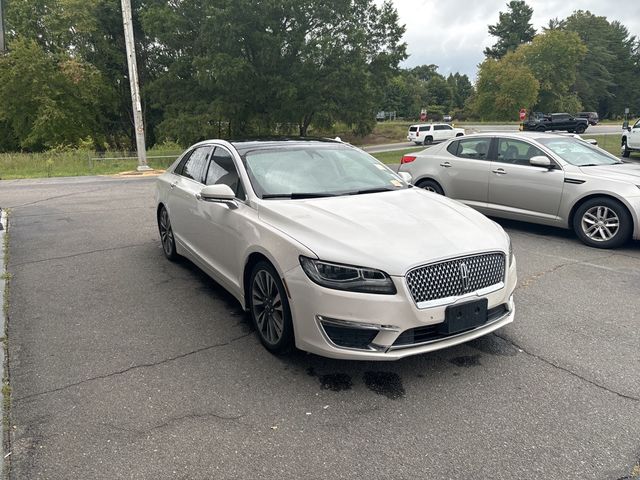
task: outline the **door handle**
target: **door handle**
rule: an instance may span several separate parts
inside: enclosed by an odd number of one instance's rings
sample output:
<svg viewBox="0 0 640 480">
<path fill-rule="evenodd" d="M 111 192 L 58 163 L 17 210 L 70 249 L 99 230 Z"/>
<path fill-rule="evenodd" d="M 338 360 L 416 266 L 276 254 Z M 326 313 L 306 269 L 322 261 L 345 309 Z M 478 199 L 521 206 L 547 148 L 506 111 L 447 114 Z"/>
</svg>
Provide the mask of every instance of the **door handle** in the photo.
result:
<svg viewBox="0 0 640 480">
<path fill-rule="evenodd" d="M 444 162 L 439 165 L 446 168 L 449 168 L 453 166 L 448 162 Z"/>
<path fill-rule="evenodd" d="M 173 189 L 174 189 L 178 182 L 177 180 L 175 181 L 174 182 L 170 184 L 170 188 Z"/>
<path fill-rule="evenodd" d="M 504 175 L 508 173 L 502 168 L 498 168 L 494 170 L 491 171 L 494 173 L 500 175 Z"/>
</svg>

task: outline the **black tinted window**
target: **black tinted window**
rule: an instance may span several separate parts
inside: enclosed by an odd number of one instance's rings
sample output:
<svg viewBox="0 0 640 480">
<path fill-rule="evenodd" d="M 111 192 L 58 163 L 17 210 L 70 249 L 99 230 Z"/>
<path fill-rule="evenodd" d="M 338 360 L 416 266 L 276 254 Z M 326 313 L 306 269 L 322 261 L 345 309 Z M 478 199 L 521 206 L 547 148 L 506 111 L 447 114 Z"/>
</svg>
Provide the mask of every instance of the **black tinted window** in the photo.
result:
<svg viewBox="0 0 640 480">
<path fill-rule="evenodd" d="M 453 141 L 455 142 L 451 142 L 447 147 L 447 151 L 453 155 L 457 155 L 457 151 L 459 147 L 459 141 Z"/>
<path fill-rule="evenodd" d="M 468 139 L 460 140 L 451 144 L 447 149 L 452 154 L 461 158 L 479 159 L 483 160 L 487 159 L 491 140 L 491 138 L 470 138 Z M 454 151 L 450 150 L 455 145 L 457 146 Z"/>
<path fill-rule="evenodd" d="M 245 199 L 244 191 L 231 153 L 223 147 L 216 147 L 209 163 L 206 176 L 206 185 L 223 184 L 228 185 L 234 192 L 238 198 Z"/>
<path fill-rule="evenodd" d="M 429 131 L 431 130 L 431 126 L 423 126 L 419 128 L 419 131 Z"/>
<path fill-rule="evenodd" d="M 411 126 L 409 129 L 410 132 L 416 132 L 418 129 L 419 128 L 415 126 Z"/>
<path fill-rule="evenodd" d="M 185 177 L 190 178 L 203 184 L 203 175 L 206 164 L 211 148 L 212 147 L 199 147 L 194 150 L 186 162 L 180 174 Z"/>
<path fill-rule="evenodd" d="M 526 142 L 519 140 L 500 138 L 498 144 L 498 150 L 497 161 L 504 163 L 508 163 L 522 165 L 530 165 L 529 160 L 535 156 L 546 156 L 546 154 L 536 147 Z"/>
<path fill-rule="evenodd" d="M 448 125 L 435 125 L 434 128 L 434 130 L 450 130 L 453 128 Z"/>
</svg>

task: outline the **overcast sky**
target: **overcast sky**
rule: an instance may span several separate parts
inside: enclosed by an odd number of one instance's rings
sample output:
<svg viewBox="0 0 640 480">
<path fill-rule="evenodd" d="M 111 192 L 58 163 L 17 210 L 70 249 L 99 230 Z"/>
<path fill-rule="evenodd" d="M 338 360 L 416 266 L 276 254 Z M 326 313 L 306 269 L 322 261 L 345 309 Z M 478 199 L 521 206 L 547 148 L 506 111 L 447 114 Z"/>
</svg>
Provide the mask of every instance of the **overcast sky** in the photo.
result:
<svg viewBox="0 0 640 480">
<path fill-rule="evenodd" d="M 478 64 L 484 59 L 483 51 L 485 47 L 495 44 L 495 38 L 488 35 L 488 25 L 497 23 L 499 11 L 506 11 L 507 0 L 392 0 L 398 11 L 401 24 L 406 24 L 405 40 L 409 57 L 402 66 L 409 67 L 425 64 L 435 64 L 439 66 L 439 72 L 444 75 L 457 72 L 464 73 L 474 80 Z M 532 21 L 534 28 L 538 31 L 552 18 L 565 18 L 577 9 L 588 10 L 597 15 L 606 16 L 610 21 L 617 20 L 627 27 L 632 35 L 640 36 L 640 0 L 530 0 L 526 2 L 534 11 Z"/>
</svg>

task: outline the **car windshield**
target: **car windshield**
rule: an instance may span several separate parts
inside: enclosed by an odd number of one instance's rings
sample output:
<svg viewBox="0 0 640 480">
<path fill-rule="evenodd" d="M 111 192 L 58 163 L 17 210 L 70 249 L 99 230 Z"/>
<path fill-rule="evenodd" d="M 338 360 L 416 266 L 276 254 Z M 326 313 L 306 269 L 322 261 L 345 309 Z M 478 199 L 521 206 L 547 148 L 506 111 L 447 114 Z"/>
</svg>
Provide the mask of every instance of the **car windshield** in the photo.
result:
<svg viewBox="0 0 640 480">
<path fill-rule="evenodd" d="M 618 158 L 599 148 L 589 144 L 582 140 L 568 137 L 551 138 L 543 137 L 536 140 L 551 150 L 557 155 L 572 165 L 579 166 L 590 166 L 609 165 L 622 163 Z"/>
<path fill-rule="evenodd" d="M 243 158 L 253 188 L 257 195 L 265 199 L 288 198 L 307 198 L 370 193 L 407 188 L 407 184 L 390 169 L 366 153 L 341 145 L 323 145 L 303 146 L 293 145 L 283 147 L 254 149 L 244 153 Z"/>
</svg>

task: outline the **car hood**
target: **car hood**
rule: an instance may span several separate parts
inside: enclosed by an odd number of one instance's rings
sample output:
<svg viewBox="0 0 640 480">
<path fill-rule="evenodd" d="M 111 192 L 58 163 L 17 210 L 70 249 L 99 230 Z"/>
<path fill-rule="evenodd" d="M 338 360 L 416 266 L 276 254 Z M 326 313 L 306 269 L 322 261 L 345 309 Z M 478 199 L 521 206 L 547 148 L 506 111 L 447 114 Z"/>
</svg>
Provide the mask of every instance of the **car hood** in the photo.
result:
<svg viewBox="0 0 640 480">
<path fill-rule="evenodd" d="M 418 188 L 412 188 L 389 192 L 302 200 L 269 200 L 261 202 L 258 209 L 261 220 L 278 229 L 307 247 L 321 259 L 334 262 L 381 269 L 391 275 L 403 275 L 412 267 L 441 259 L 485 251 L 505 251 L 508 247 L 507 237 L 500 226 L 469 207 L 457 202 Z"/>
<path fill-rule="evenodd" d="M 586 175 L 605 178 L 612 180 L 622 181 L 631 183 L 640 184 L 640 165 L 636 164 L 626 163 L 625 164 L 597 166 L 589 167 L 581 167 L 580 170 Z"/>
</svg>

